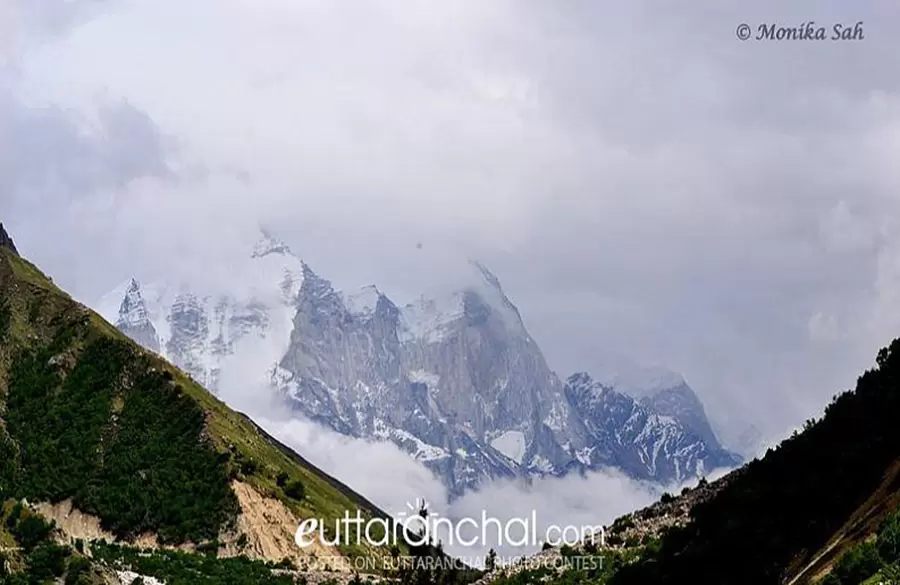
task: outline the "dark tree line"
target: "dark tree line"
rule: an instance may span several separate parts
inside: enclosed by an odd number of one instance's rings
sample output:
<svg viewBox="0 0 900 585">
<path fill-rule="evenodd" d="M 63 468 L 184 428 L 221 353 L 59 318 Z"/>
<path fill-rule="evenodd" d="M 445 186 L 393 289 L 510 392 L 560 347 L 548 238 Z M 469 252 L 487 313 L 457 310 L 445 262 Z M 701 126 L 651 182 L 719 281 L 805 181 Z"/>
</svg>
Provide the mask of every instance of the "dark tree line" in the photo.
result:
<svg viewBox="0 0 900 585">
<path fill-rule="evenodd" d="M 694 584 L 766 585 L 779 583 L 790 562 L 800 553 L 815 554 L 880 484 L 888 467 L 900 457 L 900 340 L 879 352 L 876 367 L 860 376 L 855 390 L 838 395 L 827 408 L 824 417 L 817 421 L 809 421 L 804 429 L 758 460 L 751 462 L 716 498 L 695 507 L 691 524 L 667 533 L 658 552 L 620 571 L 612 581 L 616 585 Z"/>
<path fill-rule="evenodd" d="M 204 411 L 163 372 L 154 370 L 149 360 L 124 340 L 104 338 L 87 341 L 83 350 L 74 349 L 83 341 L 65 331 L 47 347 L 19 352 L 11 367 L 6 404 L 6 433 L 0 428 L 0 484 L 12 497 L 55 502 L 70 498 L 79 509 L 99 517 L 104 528 L 124 538 L 150 531 L 157 533 L 162 542 L 202 541 L 216 538 L 221 528 L 237 515 L 238 504 L 229 484 L 229 456 L 218 453 L 203 437 Z M 76 361 L 70 371 L 63 363 L 71 354 Z"/>
</svg>

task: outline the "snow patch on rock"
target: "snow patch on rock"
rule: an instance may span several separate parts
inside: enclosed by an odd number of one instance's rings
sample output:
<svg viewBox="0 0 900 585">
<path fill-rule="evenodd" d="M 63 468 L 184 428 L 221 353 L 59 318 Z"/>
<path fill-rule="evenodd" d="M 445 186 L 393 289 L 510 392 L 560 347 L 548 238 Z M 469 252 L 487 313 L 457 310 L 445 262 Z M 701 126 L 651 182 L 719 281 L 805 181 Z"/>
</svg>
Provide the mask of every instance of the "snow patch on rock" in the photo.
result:
<svg viewBox="0 0 900 585">
<path fill-rule="evenodd" d="M 520 465 L 525 455 L 527 445 L 524 433 L 520 431 L 506 431 L 492 441 L 491 446 L 502 454 Z"/>
</svg>

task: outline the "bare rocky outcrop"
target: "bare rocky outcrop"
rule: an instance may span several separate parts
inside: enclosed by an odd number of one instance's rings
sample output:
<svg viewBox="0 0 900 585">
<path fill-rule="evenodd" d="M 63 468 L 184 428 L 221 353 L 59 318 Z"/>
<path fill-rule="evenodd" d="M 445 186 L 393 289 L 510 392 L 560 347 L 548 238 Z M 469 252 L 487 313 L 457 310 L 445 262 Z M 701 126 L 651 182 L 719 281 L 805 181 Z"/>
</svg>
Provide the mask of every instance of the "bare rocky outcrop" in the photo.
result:
<svg viewBox="0 0 900 585">
<path fill-rule="evenodd" d="M 273 561 L 289 560 L 298 567 L 308 566 L 324 558 L 337 558 L 342 554 L 334 547 L 317 543 L 305 548 L 299 548 L 294 539 L 296 531 L 302 520 L 279 500 L 263 496 L 254 487 L 242 482 L 236 481 L 231 484 L 240 504 L 241 512 L 237 519 L 236 531 L 222 536 L 223 548 L 219 552 L 219 557 L 229 557 L 243 555 L 248 557 Z M 339 571 L 346 570 L 343 563 L 334 563 L 334 570 Z"/>
<path fill-rule="evenodd" d="M 121 542 L 114 534 L 102 528 L 101 521 L 98 517 L 86 513 L 74 507 L 70 498 L 55 504 L 43 502 L 32 505 L 31 508 L 49 521 L 53 521 L 58 529 L 57 539 L 61 542 L 71 544 L 78 540 L 83 541 L 88 544 L 93 541 Z M 138 548 L 155 549 L 167 548 L 181 550 L 195 550 L 195 544 L 187 543 L 176 546 L 163 546 L 159 544 L 157 535 L 152 533 L 146 533 L 138 536 L 127 543 Z"/>
<path fill-rule="evenodd" d="M 68 499 L 56 504 L 45 502 L 35 504 L 32 508 L 46 519 L 54 522 L 66 541 L 82 540 L 86 541 L 99 540 L 110 542 L 116 541 L 115 535 L 102 529 L 100 519 L 96 517 L 82 512 L 73 507 L 72 500 Z"/>
</svg>

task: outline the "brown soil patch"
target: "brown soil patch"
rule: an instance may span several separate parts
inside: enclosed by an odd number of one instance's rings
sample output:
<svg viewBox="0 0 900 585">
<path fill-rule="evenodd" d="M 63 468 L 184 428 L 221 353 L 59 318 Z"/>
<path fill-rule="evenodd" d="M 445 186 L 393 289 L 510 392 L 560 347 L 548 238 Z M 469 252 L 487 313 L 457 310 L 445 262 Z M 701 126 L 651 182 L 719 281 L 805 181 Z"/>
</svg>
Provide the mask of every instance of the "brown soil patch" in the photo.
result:
<svg viewBox="0 0 900 585">
<path fill-rule="evenodd" d="M 53 520 L 66 538 L 71 541 L 81 539 L 86 541 L 101 540 L 112 542 L 116 540 L 112 534 L 102 529 L 99 518 L 84 513 L 73 507 L 71 500 L 67 499 L 57 504 L 39 503 L 33 506 L 34 510 L 48 520 Z"/>
<path fill-rule="evenodd" d="M 220 556 L 227 557 L 240 555 L 276 561 L 288 559 L 298 566 L 308 566 L 311 562 L 324 563 L 329 558 L 336 558 L 341 556 L 337 549 L 317 542 L 307 548 L 299 548 L 294 539 L 296 531 L 302 520 L 279 500 L 264 496 L 251 486 L 243 482 L 235 481 L 232 486 L 241 507 L 241 514 L 237 517 L 237 532 L 221 536 L 223 547 L 220 551 Z M 246 544 L 241 548 L 237 547 L 240 535 L 246 535 Z M 334 563 L 334 570 L 339 572 L 346 563 Z"/>
</svg>

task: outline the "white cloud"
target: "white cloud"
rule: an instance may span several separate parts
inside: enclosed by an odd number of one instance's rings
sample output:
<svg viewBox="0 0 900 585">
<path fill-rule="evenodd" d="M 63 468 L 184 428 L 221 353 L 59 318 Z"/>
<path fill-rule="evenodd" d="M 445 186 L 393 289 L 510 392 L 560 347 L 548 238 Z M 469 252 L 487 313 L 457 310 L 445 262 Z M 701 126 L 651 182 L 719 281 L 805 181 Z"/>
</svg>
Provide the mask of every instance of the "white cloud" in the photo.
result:
<svg viewBox="0 0 900 585">
<path fill-rule="evenodd" d="M 442 528 L 437 535 L 447 552 L 468 561 L 483 559 L 490 548 L 495 548 L 499 555 L 507 558 L 535 552 L 541 544 L 519 545 L 524 535 L 516 523 L 508 536 L 499 534 L 495 525 L 486 525 L 482 538 L 481 519 L 485 517 L 498 520 L 504 528 L 511 519 L 525 520 L 533 527 L 538 538 L 543 540 L 551 524 L 563 529 L 569 525 L 580 531 L 611 523 L 616 517 L 649 504 L 662 494 L 659 487 L 633 480 L 616 471 L 610 470 L 562 478 L 548 477 L 529 482 L 502 480 L 484 483 L 478 490 L 451 501 L 447 490 L 434 474 L 392 443 L 367 441 L 342 435 L 308 420 L 290 415 L 264 380 L 238 376 L 240 372 L 259 371 L 244 364 L 231 363 L 231 370 L 224 375 L 220 395 L 232 407 L 247 414 L 275 437 L 304 456 L 320 469 L 337 478 L 401 521 L 413 515 L 419 502 L 426 501 L 429 512 L 463 527 L 455 537 Z M 474 531 L 460 522 L 465 517 L 480 524 Z M 680 492 L 682 485 L 669 487 L 672 493 Z M 552 532 L 550 538 L 560 538 L 560 533 Z M 474 537 L 476 544 L 467 544 Z"/>
<path fill-rule="evenodd" d="M 447 500 L 446 490 L 430 471 L 391 443 L 379 442 L 369 442 L 344 436 L 307 421 L 299 420 L 273 420 L 257 417 L 254 419 L 276 437 L 306 456 L 314 464 L 360 493 L 387 512 L 394 515 L 408 511 L 407 504 L 422 498 L 443 507 Z"/>
<path fill-rule="evenodd" d="M 611 523 L 616 517 L 649 504 L 659 498 L 659 489 L 630 479 L 617 472 L 595 472 L 584 476 L 537 479 L 530 484 L 505 481 L 490 482 L 476 492 L 471 492 L 449 503 L 445 488 L 431 472 L 390 443 L 373 443 L 340 435 L 308 421 L 296 420 L 278 420 L 255 416 L 256 420 L 277 438 L 310 459 L 312 463 L 361 493 L 384 510 L 401 520 L 413 514 L 410 507 L 423 500 L 427 502 L 429 511 L 457 526 L 464 517 L 480 523 L 474 532 L 464 524 L 457 536 L 451 536 L 442 526 L 437 535 L 447 552 L 464 559 L 483 559 L 490 548 L 495 548 L 501 557 L 514 557 L 538 551 L 540 544 L 519 546 L 522 538 L 521 524 L 515 524 L 508 536 L 499 535 L 495 524 L 487 524 L 482 537 L 481 521 L 483 517 L 497 519 L 504 528 L 511 519 L 522 519 L 535 528 L 535 533 L 542 541 L 551 525 L 564 529 L 568 525 L 587 534 L 587 529 Z M 561 538 L 558 531 L 549 533 L 550 538 Z M 468 544 L 474 537 L 476 544 Z"/>
<path fill-rule="evenodd" d="M 453 502 L 445 514 L 453 519 L 470 518 L 480 521 L 484 514 L 500 521 L 504 527 L 513 519 L 527 521 L 530 529 L 533 525 L 539 540 L 561 538 L 561 530 L 571 527 L 580 534 L 590 534 L 592 529 L 611 524 L 613 520 L 623 514 L 644 507 L 659 498 L 659 491 L 614 471 L 588 473 L 585 477 L 574 475 L 563 478 L 549 477 L 535 480 L 530 484 L 505 481 L 494 482 Z M 519 524 L 513 524 L 509 534 L 501 537 L 494 526 L 486 526 L 487 541 L 479 540 L 479 546 L 470 547 L 459 545 L 446 547 L 449 553 L 462 557 L 482 557 L 493 547 L 501 557 L 513 557 L 532 553 L 540 549 L 540 545 L 516 546 L 524 536 Z M 570 543 L 575 533 L 567 532 L 565 537 Z M 474 534 L 464 535 L 469 539 L 482 531 L 480 527 Z M 557 527 L 548 532 L 551 526 Z"/>
</svg>

